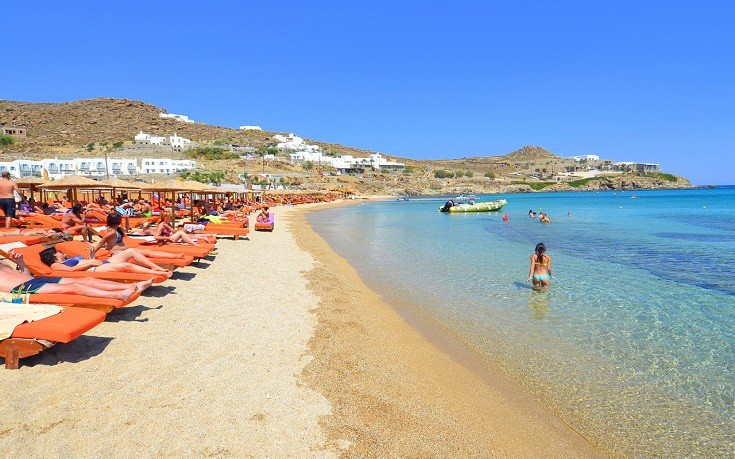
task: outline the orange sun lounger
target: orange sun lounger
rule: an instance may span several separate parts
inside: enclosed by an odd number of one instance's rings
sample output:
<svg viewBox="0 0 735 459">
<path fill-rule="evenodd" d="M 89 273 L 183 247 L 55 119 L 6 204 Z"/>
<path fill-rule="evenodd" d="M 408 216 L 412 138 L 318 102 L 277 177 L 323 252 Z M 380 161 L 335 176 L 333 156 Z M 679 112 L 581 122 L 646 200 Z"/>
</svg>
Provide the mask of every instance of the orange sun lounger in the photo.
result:
<svg viewBox="0 0 735 459">
<path fill-rule="evenodd" d="M 48 294 L 40 293 L 30 294 L 29 299 L 29 303 L 37 303 L 58 305 L 64 307 L 78 307 L 97 310 L 107 313 L 125 306 L 137 300 L 141 292 L 136 292 L 125 302 L 119 299 L 107 298 L 100 298 L 74 294 Z"/>
<path fill-rule="evenodd" d="M 36 245 L 23 247 L 14 247 L 12 250 L 23 255 L 27 266 L 34 276 L 75 278 L 84 277 L 108 280 L 122 282 L 138 282 L 145 281 L 154 276 L 154 283 L 161 283 L 169 278 L 162 275 L 153 276 L 149 274 L 124 272 L 107 272 L 85 271 L 57 271 L 46 265 L 41 261 L 40 254 L 46 247 L 40 244 Z M 10 255 L 0 248 L 0 253 L 8 259 Z"/>
<path fill-rule="evenodd" d="M 203 258 L 209 255 L 214 249 L 214 244 L 202 243 L 198 246 L 192 246 L 184 244 L 166 244 L 160 245 L 156 242 L 149 242 L 143 238 L 137 238 L 128 236 L 124 236 L 123 243 L 127 248 L 144 248 L 157 251 L 180 254 L 189 255 L 195 258 Z M 93 232 L 103 237 L 106 233 L 106 228 L 93 228 Z"/>
<path fill-rule="evenodd" d="M 0 244 L 3 244 L 15 242 L 20 242 L 26 245 L 31 245 L 38 244 L 44 241 L 45 238 L 41 236 L 35 236 L 13 235 L 3 235 L 0 232 Z"/>
<path fill-rule="evenodd" d="M 81 241 L 68 241 L 56 244 L 55 248 L 69 257 L 81 256 L 86 258 L 89 256 L 89 252 L 88 248 L 91 244 Z M 146 257 L 152 262 L 160 266 L 181 267 L 187 266 L 193 262 L 194 258 L 193 256 L 185 254 L 183 258 L 173 259 Z M 112 255 L 111 252 L 105 249 L 101 249 L 96 252 L 95 257 L 98 259 L 103 260 L 107 259 Z"/>
<path fill-rule="evenodd" d="M 197 230 L 192 234 L 205 234 L 226 235 L 233 236 L 236 241 L 240 237 L 245 237 L 249 233 L 249 229 L 233 225 L 223 224 L 215 224 L 211 223 L 206 225 L 206 229 L 202 230 Z"/>
<path fill-rule="evenodd" d="M 71 308 L 46 318 L 32 322 L 27 322 L 17 326 L 10 337 L 0 342 L 0 357 L 4 357 L 6 369 L 17 369 L 19 365 L 19 359 L 35 355 L 47 349 L 57 343 L 67 343 L 77 338 L 104 321 L 106 316 L 104 312 L 78 308 Z"/>
</svg>

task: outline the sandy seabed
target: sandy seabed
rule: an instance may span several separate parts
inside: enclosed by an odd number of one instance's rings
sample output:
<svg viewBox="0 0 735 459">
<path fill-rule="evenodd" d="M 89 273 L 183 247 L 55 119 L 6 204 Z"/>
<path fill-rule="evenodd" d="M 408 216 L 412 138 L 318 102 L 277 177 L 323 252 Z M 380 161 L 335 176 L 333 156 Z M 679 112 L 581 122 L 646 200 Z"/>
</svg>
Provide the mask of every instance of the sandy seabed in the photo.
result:
<svg viewBox="0 0 735 459">
<path fill-rule="evenodd" d="M 0 371 L 0 449 L 14 457 L 583 457 L 600 457 L 600 452 L 541 406 L 500 380 L 492 382 L 458 362 L 405 322 L 378 294 L 367 288 L 352 267 L 338 255 L 306 223 L 306 212 L 324 206 L 276 207 L 276 230 L 272 233 L 255 233 L 247 240 L 220 239 L 216 258 L 177 271 L 173 279 L 152 289 L 132 305 L 109 314 L 106 322 L 69 344 L 57 346 L 37 356 L 22 360 L 20 371 Z"/>
</svg>

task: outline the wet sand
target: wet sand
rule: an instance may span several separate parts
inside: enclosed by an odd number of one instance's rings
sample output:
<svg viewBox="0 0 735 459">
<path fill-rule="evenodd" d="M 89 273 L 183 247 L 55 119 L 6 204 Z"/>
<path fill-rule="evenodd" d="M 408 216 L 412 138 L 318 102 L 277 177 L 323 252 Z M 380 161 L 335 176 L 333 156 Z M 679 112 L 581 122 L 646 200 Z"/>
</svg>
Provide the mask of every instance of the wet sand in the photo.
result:
<svg viewBox="0 0 735 459">
<path fill-rule="evenodd" d="M 307 275 L 309 287 L 320 299 L 317 330 L 308 344 L 314 357 L 302 375 L 303 381 L 326 397 L 332 406 L 332 413 L 322 417 L 320 423 L 331 445 L 350 457 L 602 457 L 598 450 L 529 396 L 518 391 L 500 375 L 489 372 L 472 352 L 450 341 L 427 321 L 413 320 L 411 326 L 375 292 L 371 291 L 347 262 L 331 250 L 326 242 L 310 228 L 306 220 L 307 209 L 302 208 L 290 218 L 300 247 L 310 253 L 317 262 Z"/>
</svg>

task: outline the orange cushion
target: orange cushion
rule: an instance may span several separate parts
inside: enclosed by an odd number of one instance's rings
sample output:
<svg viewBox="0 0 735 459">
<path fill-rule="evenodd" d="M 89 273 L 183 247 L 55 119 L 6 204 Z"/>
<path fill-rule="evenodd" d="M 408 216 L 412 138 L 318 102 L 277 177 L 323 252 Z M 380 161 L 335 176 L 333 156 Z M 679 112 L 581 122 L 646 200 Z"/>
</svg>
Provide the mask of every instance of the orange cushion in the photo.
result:
<svg viewBox="0 0 735 459">
<path fill-rule="evenodd" d="M 40 339 L 57 342 L 67 343 L 93 328 L 105 320 L 106 314 L 103 312 L 90 309 L 78 308 L 69 308 L 60 313 L 35 322 L 25 323 L 18 326 L 13 330 L 12 338 Z"/>
<path fill-rule="evenodd" d="M 14 249 L 14 251 L 23 255 L 24 256 L 24 260 L 29 269 L 38 275 L 45 276 L 49 276 L 53 273 L 52 269 L 41 261 L 40 252 L 47 248 L 41 244 L 37 244 L 22 248 Z"/>
<path fill-rule="evenodd" d="M 38 244 L 43 241 L 43 237 L 37 236 L 10 235 L 0 235 L 0 244 L 15 242 L 21 242 L 27 245 L 33 245 Z"/>
<path fill-rule="evenodd" d="M 111 298 L 99 298 L 80 295 L 64 294 L 45 294 L 41 293 L 31 294 L 29 302 L 32 303 L 55 304 L 60 306 L 69 305 L 73 306 L 78 305 L 90 305 L 111 306 L 116 308 L 120 308 L 136 300 L 140 296 L 140 292 L 137 292 L 130 297 L 128 301 L 124 303 L 120 300 Z"/>
</svg>

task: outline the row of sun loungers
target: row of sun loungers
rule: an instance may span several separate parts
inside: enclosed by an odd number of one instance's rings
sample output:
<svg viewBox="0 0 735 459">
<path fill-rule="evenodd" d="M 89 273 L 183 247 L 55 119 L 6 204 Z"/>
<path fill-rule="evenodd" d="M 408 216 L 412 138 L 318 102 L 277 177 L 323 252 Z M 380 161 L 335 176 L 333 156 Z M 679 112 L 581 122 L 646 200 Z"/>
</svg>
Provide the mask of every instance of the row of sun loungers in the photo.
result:
<svg viewBox="0 0 735 459">
<path fill-rule="evenodd" d="M 55 294 L 33 293 L 25 296 L 28 304 L 60 306 L 67 309 L 44 318 L 15 326 L 11 335 L 0 335 L 0 357 L 4 358 L 6 369 L 18 368 L 20 359 L 37 354 L 57 343 L 67 343 L 87 332 L 105 320 L 106 314 L 135 302 L 142 293 L 138 290 L 125 301 L 111 298 L 99 298 L 73 294 Z M 147 281 L 153 278 L 154 283 L 164 283 L 169 276 L 127 272 L 92 271 L 88 270 L 74 271 L 56 270 L 44 264 L 40 253 L 50 245 L 68 257 L 88 257 L 90 244 L 79 240 L 63 240 L 60 217 L 36 214 L 14 220 L 14 224 L 21 229 L 0 229 L 0 256 L 10 259 L 11 251 L 22 255 L 26 265 L 34 276 L 71 278 L 84 277 L 126 283 Z M 207 224 L 203 229 L 197 228 L 190 235 L 198 245 L 166 244 L 151 236 L 137 237 L 133 235 L 124 236 L 123 243 L 125 247 L 184 255 L 180 258 L 162 258 L 148 257 L 148 261 L 172 271 L 189 265 L 214 253 L 217 236 L 231 236 L 236 240 L 249 234 L 245 221 L 226 220 Z M 107 215 L 102 209 L 91 209 L 86 214 L 86 220 L 93 234 L 103 237 L 107 229 L 105 225 Z M 128 225 L 132 228 L 161 221 L 161 216 L 149 217 L 128 217 Z M 255 222 L 254 227 L 255 231 L 274 231 L 274 218 L 272 212 L 268 220 Z M 97 260 L 106 260 L 114 254 L 100 248 L 94 255 Z M 42 234 L 23 234 L 33 230 Z M 181 211 L 180 216 L 189 215 L 188 211 Z M 0 302 L 0 315 L 3 305 L 9 304 Z M 23 305 L 9 303 L 15 307 Z"/>
<path fill-rule="evenodd" d="M 106 314 L 135 302 L 140 297 L 140 292 L 135 292 L 126 301 L 110 298 L 100 298 L 74 294 L 54 294 L 34 293 L 26 296 L 28 303 L 54 305 L 66 308 L 61 312 L 42 319 L 17 325 L 10 336 L 0 340 L 0 357 L 4 358 L 6 369 L 18 368 L 20 359 L 37 354 L 57 343 L 67 343 L 87 332 L 105 320 Z M 26 264 L 34 276 L 71 278 L 78 277 L 88 277 L 121 282 L 132 282 L 147 281 L 153 275 L 123 272 L 55 271 L 41 261 L 40 254 L 51 242 L 58 251 L 70 257 L 89 257 L 89 243 L 77 240 L 67 241 L 41 236 L 28 236 L 21 234 L 4 234 L 0 230 L 0 255 L 9 258 L 11 251 L 22 254 Z M 247 235 L 249 230 L 241 223 L 233 222 L 217 226 L 216 230 L 196 235 L 198 246 L 179 244 L 164 245 L 150 238 L 124 237 L 124 244 L 130 248 L 150 248 L 160 252 L 183 254 L 182 258 L 149 258 L 153 263 L 171 269 L 187 266 L 196 260 L 206 257 L 215 249 L 216 235 L 232 235 L 236 238 Z M 58 218 L 44 215 L 34 215 L 19 221 L 25 229 L 61 229 Z M 100 211 L 88 213 L 90 223 L 104 224 L 105 214 Z M 96 254 L 96 259 L 105 260 L 113 254 L 101 248 Z M 132 219 L 131 226 L 137 226 L 152 220 L 147 218 Z M 154 282 L 161 283 L 168 279 L 165 275 L 154 277 Z M 92 228 L 97 235 L 104 235 L 105 227 Z M 3 306 L 9 304 L 0 302 L 0 314 Z"/>
</svg>

